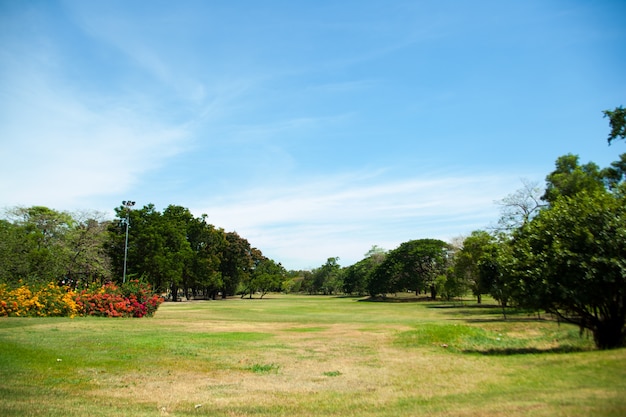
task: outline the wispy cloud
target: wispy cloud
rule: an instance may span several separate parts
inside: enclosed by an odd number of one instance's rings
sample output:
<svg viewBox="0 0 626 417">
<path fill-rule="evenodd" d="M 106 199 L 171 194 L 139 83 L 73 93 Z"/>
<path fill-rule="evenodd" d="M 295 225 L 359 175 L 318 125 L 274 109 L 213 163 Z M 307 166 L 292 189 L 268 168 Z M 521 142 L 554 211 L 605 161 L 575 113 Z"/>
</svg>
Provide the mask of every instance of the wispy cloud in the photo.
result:
<svg viewBox="0 0 626 417">
<path fill-rule="evenodd" d="M 184 126 L 170 125 L 152 118 L 149 106 L 138 96 L 126 95 L 110 100 L 106 96 L 99 99 L 68 85 L 66 81 L 51 71 L 45 72 L 37 70 L 40 63 L 34 62 L 28 56 L 14 57 L 10 67 L 5 67 L 2 89 L 4 119 L 0 129 L 0 137 L 2 141 L 3 162 L 0 168 L 0 206 L 43 204 L 55 207 L 83 207 L 91 196 L 123 192 L 133 185 L 141 174 L 157 167 L 166 159 L 184 149 L 188 134 Z"/>
<path fill-rule="evenodd" d="M 280 254 L 283 262 L 289 267 L 316 267 L 328 257 L 339 256 L 346 265 L 361 259 L 363 254 L 374 244 L 392 249 L 404 241 L 419 238 L 438 238 L 446 240 L 478 228 L 485 227 L 496 219 L 497 210 L 492 201 L 502 198 L 520 181 L 516 178 L 489 174 L 465 175 L 455 174 L 386 180 L 383 171 L 375 173 L 331 176 L 278 188 L 259 189 L 231 196 L 229 200 L 217 199 L 199 204 L 193 211 L 207 213 L 211 222 L 228 230 L 235 230 L 268 255 Z"/>
</svg>

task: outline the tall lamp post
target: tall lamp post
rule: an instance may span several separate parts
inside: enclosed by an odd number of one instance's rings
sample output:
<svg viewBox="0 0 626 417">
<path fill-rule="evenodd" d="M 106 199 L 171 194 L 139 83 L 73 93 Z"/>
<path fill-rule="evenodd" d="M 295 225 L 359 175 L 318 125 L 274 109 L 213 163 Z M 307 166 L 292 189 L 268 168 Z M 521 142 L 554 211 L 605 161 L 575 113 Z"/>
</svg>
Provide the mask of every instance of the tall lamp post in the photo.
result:
<svg viewBox="0 0 626 417">
<path fill-rule="evenodd" d="M 124 264 L 123 269 L 123 283 L 125 283 L 126 278 L 127 258 L 128 246 L 129 224 L 129 216 L 131 208 L 135 205 L 135 201 L 123 201 L 122 203 L 126 209 L 126 217 L 125 221 L 126 225 L 125 238 Z"/>
</svg>

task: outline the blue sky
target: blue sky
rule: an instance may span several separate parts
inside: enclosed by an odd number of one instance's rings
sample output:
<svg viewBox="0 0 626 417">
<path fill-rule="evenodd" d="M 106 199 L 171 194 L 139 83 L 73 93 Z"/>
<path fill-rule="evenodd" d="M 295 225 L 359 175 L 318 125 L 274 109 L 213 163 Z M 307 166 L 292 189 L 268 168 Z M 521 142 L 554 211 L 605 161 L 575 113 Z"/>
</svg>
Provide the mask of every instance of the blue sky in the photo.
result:
<svg viewBox="0 0 626 417">
<path fill-rule="evenodd" d="M 64 211 L 95 210 L 110 214 L 124 200 L 135 200 L 140 207 L 151 202 L 160 210 L 171 204 L 185 206 L 198 216 L 206 212 L 211 223 L 237 233 L 289 269 L 314 268 L 336 255 L 344 267 L 360 260 L 373 244 L 389 250 L 412 238 L 450 239 L 496 223 L 499 211 L 494 203 L 522 186 L 521 179 L 543 182 L 557 157 L 571 152 L 605 167 L 626 149 L 622 142 L 607 146 L 608 124 L 601 111 L 625 104 L 626 1 L 300 1 L 0 1 L 0 207 L 42 205 Z"/>
</svg>

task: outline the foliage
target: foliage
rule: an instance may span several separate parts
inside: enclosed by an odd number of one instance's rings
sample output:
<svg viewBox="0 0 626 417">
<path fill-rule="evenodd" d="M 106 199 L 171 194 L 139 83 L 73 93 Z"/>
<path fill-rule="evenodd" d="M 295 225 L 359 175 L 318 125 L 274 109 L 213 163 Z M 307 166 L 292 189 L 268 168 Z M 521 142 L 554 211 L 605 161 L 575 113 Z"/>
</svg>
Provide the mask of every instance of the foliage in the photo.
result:
<svg viewBox="0 0 626 417">
<path fill-rule="evenodd" d="M 185 297 L 198 296 L 215 299 L 219 292 L 224 296 L 234 295 L 241 282 L 248 285 L 255 262 L 263 257 L 258 249 L 252 248 L 247 240 L 241 237 L 235 232 L 227 232 L 207 222 L 207 216 L 194 217 L 188 209 L 180 206 L 170 205 L 161 213 L 150 203 L 140 209 L 129 211 L 122 206 L 116 209 L 119 220 L 111 224 L 108 250 L 114 265 L 118 266 L 118 276 L 122 275 L 121 267 L 124 253 L 125 224 L 126 218 L 130 220 L 128 258 L 127 266 L 129 276 L 142 276 L 159 292 L 168 292 L 175 302 L 178 298 L 180 290 Z"/>
<path fill-rule="evenodd" d="M 68 284 L 102 282 L 110 279 L 111 273 L 109 259 L 104 249 L 106 223 L 98 212 L 86 212 L 71 214 L 39 206 L 27 208 L 14 208 L 7 213 L 10 220 L 0 220 L 0 281 L 12 285 L 22 282 L 41 285 L 51 282 L 61 281 Z"/>
<path fill-rule="evenodd" d="M 568 154 L 557 158 L 555 170 L 546 177 L 546 188 L 542 199 L 550 204 L 556 201 L 559 197 L 566 196 L 573 196 L 582 191 L 599 191 L 605 189 L 604 173 L 600 169 L 598 165 L 592 162 L 582 165 L 579 164 L 579 159 L 578 155 Z"/>
<path fill-rule="evenodd" d="M 483 279 L 485 276 L 480 274 L 480 263 L 486 260 L 490 248 L 495 242 L 494 237 L 485 231 L 473 231 L 463 242 L 463 247 L 455 253 L 454 259 L 453 274 L 459 282 L 465 283 L 467 287 L 471 290 L 473 295 L 477 297 L 478 303 L 480 303 L 482 294 L 489 294 L 489 285 L 487 280 Z"/>
<path fill-rule="evenodd" d="M 325 295 L 330 295 L 340 292 L 343 286 L 343 279 L 341 267 L 338 262 L 340 257 L 329 257 L 325 264 L 318 268 L 314 269 L 310 275 L 306 275 L 303 285 L 309 294 L 317 294 L 321 293 Z"/>
<path fill-rule="evenodd" d="M 250 284 L 248 289 L 251 297 L 253 292 L 261 292 L 261 298 L 271 291 L 281 291 L 284 278 L 287 275 L 283 265 L 263 256 L 257 263 L 251 274 Z"/>
<path fill-rule="evenodd" d="M 610 145 L 613 140 L 618 139 L 626 139 L 626 110 L 621 106 L 612 110 L 607 110 L 603 111 L 604 117 L 608 117 L 611 130 L 607 139 L 609 144 Z"/>
<path fill-rule="evenodd" d="M 593 333 L 596 344 L 600 349 L 624 346 L 626 342 L 626 251 L 626 199 L 603 191 L 588 191 L 584 190 L 573 196 L 563 196 L 554 201 L 551 208 L 543 211 L 531 222 L 516 233 L 511 244 L 512 252 L 506 266 L 511 277 L 511 284 L 514 288 L 513 294 L 521 304 L 544 309 Z"/>
<path fill-rule="evenodd" d="M 450 260 L 448 256 L 449 245 L 442 241 L 434 239 L 420 239 L 402 243 L 399 247 L 389 252 L 385 259 L 376 269 L 369 284 L 369 294 L 375 296 L 404 291 L 413 291 L 417 293 L 423 291 L 430 290 L 432 299 L 436 299 L 437 291 L 435 281 L 437 277 L 444 274 Z"/>
<path fill-rule="evenodd" d="M 345 269 L 343 275 L 343 291 L 347 294 L 355 294 L 360 295 L 367 294 L 369 283 L 374 270 L 382 263 L 386 255 L 386 251 L 375 245 L 365 254 L 365 258 L 358 262 L 346 268 Z"/>
</svg>

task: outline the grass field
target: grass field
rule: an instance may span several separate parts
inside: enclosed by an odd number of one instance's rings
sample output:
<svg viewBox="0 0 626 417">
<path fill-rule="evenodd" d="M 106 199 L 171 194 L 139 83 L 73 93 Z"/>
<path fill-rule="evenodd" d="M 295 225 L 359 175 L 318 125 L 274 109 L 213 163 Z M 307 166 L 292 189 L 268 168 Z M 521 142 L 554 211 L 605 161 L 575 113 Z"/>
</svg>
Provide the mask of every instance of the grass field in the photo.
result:
<svg viewBox="0 0 626 417">
<path fill-rule="evenodd" d="M 165 303 L 153 318 L 131 319 L 84 318 L 0 318 L 0 416 L 411 416 L 626 416 L 626 349 L 596 352 L 589 337 L 580 337 L 577 328 L 521 313 L 511 315 L 505 322 L 499 309 L 468 302 L 454 304 L 423 302 L 366 302 L 353 298 L 271 295 L 261 299 Z"/>
</svg>

